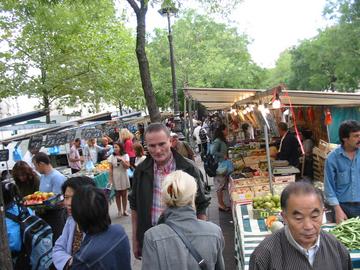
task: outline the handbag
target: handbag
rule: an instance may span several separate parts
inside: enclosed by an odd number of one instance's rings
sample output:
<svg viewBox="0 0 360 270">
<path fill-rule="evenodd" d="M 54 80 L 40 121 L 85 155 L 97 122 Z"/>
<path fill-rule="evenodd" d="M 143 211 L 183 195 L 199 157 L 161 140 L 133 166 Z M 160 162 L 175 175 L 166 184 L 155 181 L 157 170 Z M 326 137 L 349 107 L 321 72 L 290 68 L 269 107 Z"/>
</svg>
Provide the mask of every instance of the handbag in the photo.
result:
<svg viewBox="0 0 360 270">
<path fill-rule="evenodd" d="M 165 224 L 171 228 L 179 237 L 187 248 L 191 254 L 197 262 L 201 270 L 208 270 L 206 262 L 192 245 L 190 242 L 182 232 L 180 228 L 173 224 L 165 221 Z"/>
<path fill-rule="evenodd" d="M 229 175 L 234 171 L 234 167 L 232 161 L 230 160 L 224 160 L 220 162 L 219 161 L 219 165 L 216 171 L 216 174 L 219 175 L 224 175 L 228 176 Z"/>
</svg>

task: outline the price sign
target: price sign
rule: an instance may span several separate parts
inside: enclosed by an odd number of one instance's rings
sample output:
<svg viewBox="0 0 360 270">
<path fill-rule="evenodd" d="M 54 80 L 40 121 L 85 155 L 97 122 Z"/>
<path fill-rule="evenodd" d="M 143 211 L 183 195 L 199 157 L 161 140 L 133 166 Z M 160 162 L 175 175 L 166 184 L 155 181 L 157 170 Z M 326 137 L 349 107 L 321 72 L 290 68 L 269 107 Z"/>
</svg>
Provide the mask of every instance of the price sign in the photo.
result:
<svg viewBox="0 0 360 270">
<path fill-rule="evenodd" d="M 72 130 L 67 132 L 67 137 L 66 141 L 69 143 L 75 140 L 76 136 L 76 130 Z"/>
<path fill-rule="evenodd" d="M 67 141 L 67 133 L 65 132 L 60 132 L 62 133 L 57 133 L 47 134 L 47 136 L 44 145 L 46 147 L 51 147 L 65 144 Z"/>
<path fill-rule="evenodd" d="M 43 136 L 41 135 L 35 135 L 30 138 L 28 146 L 28 150 L 40 150 L 43 144 Z"/>
<path fill-rule="evenodd" d="M 89 128 L 87 129 L 83 129 L 81 134 L 83 139 L 87 140 L 93 138 L 98 138 L 103 136 L 103 132 L 99 129 L 95 129 Z"/>
<path fill-rule="evenodd" d="M 2 149 L 4 150 L 0 150 L 0 162 L 5 162 L 9 160 L 9 150 L 7 149 Z"/>
</svg>

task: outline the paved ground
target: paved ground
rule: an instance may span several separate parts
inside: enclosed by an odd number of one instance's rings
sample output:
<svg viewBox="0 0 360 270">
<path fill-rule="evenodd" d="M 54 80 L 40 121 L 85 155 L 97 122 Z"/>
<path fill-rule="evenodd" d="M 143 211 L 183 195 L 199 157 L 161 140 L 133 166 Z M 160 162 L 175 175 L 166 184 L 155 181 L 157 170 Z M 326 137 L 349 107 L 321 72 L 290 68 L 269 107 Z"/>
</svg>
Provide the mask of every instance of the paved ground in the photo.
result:
<svg viewBox="0 0 360 270">
<path fill-rule="evenodd" d="M 235 269 L 234 248 L 234 232 L 232 216 L 230 212 L 225 213 L 218 211 L 216 193 L 212 190 L 210 194 L 212 198 L 207 214 L 209 221 L 213 222 L 221 227 L 223 231 L 225 242 L 225 249 L 223 253 L 226 267 L 226 269 L 232 270 Z M 110 216 L 113 223 L 121 224 L 125 229 L 129 237 L 130 243 L 131 245 L 131 217 L 117 217 L 117 213 L 116 206 L 115 202 L 110 205 Z M 141 270 L 141 261 L 137 260 L 132 256 L 132 270 Z M 202 169 L 201 161 L 197 158 L 196 162 L 198 166 Z M 212 178 L 209 179 L 209 184 L 212 184 Z"/>
</svg>

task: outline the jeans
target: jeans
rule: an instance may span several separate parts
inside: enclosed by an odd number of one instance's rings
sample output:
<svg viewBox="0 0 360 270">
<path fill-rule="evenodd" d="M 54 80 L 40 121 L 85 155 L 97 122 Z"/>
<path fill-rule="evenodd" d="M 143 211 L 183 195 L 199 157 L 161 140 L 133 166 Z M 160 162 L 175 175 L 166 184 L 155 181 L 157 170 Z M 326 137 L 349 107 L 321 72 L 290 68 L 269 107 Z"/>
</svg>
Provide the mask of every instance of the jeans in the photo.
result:
<svg viewBox="0 0 360 270">
<path fill-rule="evenodd" d="M 340 205 L 342 209 L 347 216 L 349 218 L 358 217 L 356 216 L 360 217 L 360 203 L 340 203 Z"/>
</svg>

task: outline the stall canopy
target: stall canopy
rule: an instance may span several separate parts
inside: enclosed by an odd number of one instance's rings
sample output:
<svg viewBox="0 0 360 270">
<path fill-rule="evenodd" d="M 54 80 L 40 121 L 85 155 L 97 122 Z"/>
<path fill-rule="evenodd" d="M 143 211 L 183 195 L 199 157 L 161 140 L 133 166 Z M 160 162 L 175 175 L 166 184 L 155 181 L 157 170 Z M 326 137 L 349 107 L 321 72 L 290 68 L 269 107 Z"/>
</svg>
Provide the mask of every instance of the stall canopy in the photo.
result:
<svg viewBox="0 0 360 270">
<path fill-rule="evenodd" d="M 21 114 L 14 116 L 9 117 L 2 119 L 0 119 L 0 127 L 11 125 L 16 124 L 14 123 L 24 122 L 28 120 L 29 120 L 41 117 L 46 115 L 49 112 L 46 110 L 38 110 L 36 111 L 29 112 L 22 114 Z"/>
<path fill-rule="evenodd" d="M 0 143 L 6 145 L 13 141 L 19 141 L 29 139 L 31 136 L 39 134 L 39 135 L 57 132 L 68 128 L 82 124 L 85 122 L 96 121 L 102 121 L 111 120 L 111 112 L 104 112 L 100 113 L 85 117 L 77 119 L 62 123 L 55 127 L 46 128 L 28 133 L 10 137 L 0 141 Z"/>
<path fill-rule="evenodd" d="M 269 103 L 273 98 L 275 89 L 266 90 L 264 89 L 238 89 L 216 88 L 196 88 L 188 87 L 184 89 L 186 97 L 196 100 L 204 105 L 209 110 L 213 110 L 228 109 L 235 104 L 240 106 L 252 103 L 260 103 L 258 102 Z M 276 89 L 282 104 L 289 105 L 290 103 L 295 106 L 344 106 L 360 106 L 360 93 L 350 93 L 328 92 L 313 91 L 293 90 L 282 90 Z"/>
<path fill-rule="evenodd" d="M 266 91 L 259 89 L 239 89 L 217 88 L 191 88 L 189 87 L 184 89 L 185 94 L 187 98 L 190 98 L 199 102 L 203 105 L 209 110 L 221 110 L 226 108 L 230 108 L 237 100 L 241 100 L 253 97 L 256 93 Z"/>
</svg>

